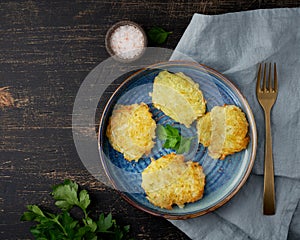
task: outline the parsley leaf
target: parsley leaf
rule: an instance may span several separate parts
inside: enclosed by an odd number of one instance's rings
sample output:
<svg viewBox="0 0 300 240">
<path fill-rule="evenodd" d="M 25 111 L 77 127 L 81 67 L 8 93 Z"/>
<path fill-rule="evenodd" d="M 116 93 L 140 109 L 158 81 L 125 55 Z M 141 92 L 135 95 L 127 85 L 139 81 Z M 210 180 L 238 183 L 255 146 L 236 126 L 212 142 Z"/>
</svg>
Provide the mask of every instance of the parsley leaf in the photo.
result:
<svg viewBox="0 0 300 240">
<path fill-rule="evenodd" d="M 157 125 L 156 129 L 157 135 L 160 140 L 165 141 L 167 138 L 168 134 L 164 126 L 162 125 Z"/>
<path fill-rule="evenodd" d="M 128 239 L 129 226 L 122 227 L 116 224 L 116 220 L 113 219 L 111 213 L 106 216 L 102 213 L 100 216 L 98 221 L 94 221 L 88 214 L 87 209 L 91 201 L 88 192 L 84 190 L 79 191 L 78 184 L 68 179 L 61 184 L 54 186 L 51 194 L 55 200 L 55 205 L 61 209 L 61 212 L 57 214 L 46 212 L 36 205 L 28 205 L 27 210 L 21 217 L 21 221 L 33 221 L 37 223 L 36 225 L 31 227 L 30 231 L 36 239 L 50 239 L 77 240 L 86 239 L 90 240 L 105 239 L 115 239 L 117 240 Z M 84 215 L 83 219 L 75 219 L 69 211 L 75 207 L 77 207 L 83 211 Z"/>
<path fill-rule="evenodd" d="M 152 27 L 147 33 L 148 37 L 150 41 L 156 44 L 160 44 L 164 43 L 167 39 L 167 38 L 172 32 L 165 31 L 163 28 L 159 27 Z"/>
<path fill-rule="evenodd" d="M 69 180 L 65 180 L 63 184 L 61 184 L 57 185 L 52 188 L 53 189 L 52 194 L 54 199 L 56 200 L 55 205 L 61 209 L 61 210 L 65 210 L 67 211 L 71 209 L 74 205 L 79 205 L 78 197 L 77 196 L 78 186 L 77 184 L 72 182 Z"/>
<path fill-rule="evenodd" d="M 177 153 L 181 154 L 185 152 L 189 152 L 191 144 L 193 137 L 188 138 L 181 135 L 178 129 L 168 124 L 167 126 L 159 125 L 157 127 L 157 135 L 160 140 L 164 141 L 164 143 L 163 147 L 175 150 Z"/>
<path fill-rule="evenodd" d="M 185 152 L 189 152 L 191 144 L 191 142 L 193 138 L 193 137 L 188 138 L 186 137 L 182 137 L 180 143 L 178 147 L 177 153 L 180 154 L 184 153 Z"/>
<path fill-rule="evenodd" d="M 112 219 L 112 215 L 110 214 L 106 215 L 108 216 L 106 218 L 103 213 L 99 216 L 99 220 L 97 222 L 98 228 L 99 226 L 98 231 L 101 232 L 107 232 L 109 228 L 111 228 L 113 225 Z"/>
</svg>

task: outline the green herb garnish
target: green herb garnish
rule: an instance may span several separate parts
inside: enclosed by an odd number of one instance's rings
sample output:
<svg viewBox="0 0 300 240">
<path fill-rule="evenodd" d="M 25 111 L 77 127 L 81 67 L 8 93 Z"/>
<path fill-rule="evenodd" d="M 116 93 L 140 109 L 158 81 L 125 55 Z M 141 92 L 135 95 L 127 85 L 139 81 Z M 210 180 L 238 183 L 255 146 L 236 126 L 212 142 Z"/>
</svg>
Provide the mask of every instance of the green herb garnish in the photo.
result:
<svg viewBox="0 0 300 240">
<path fill-rule="evenodd" d="M 84 239 L 88 240 L 105 239 L 111 239 L 115 240 L 128 239 L 129 226 L 122 227 L 116 224 L 116 220 L 112 219 L 111 212 L 106 216 L 102 213 L 96 221 L 89 216 L 87 209 L 91 201 L 88 192 L 84 190 L 79 191 L 78 184 L 69 180 L 65 180 L 64 183 L 54 186 L 51 194 L 55 200 L 55 204 L 62 212 L 55 214 L 43 211 L 36 205 L 28 205 L 27 207 L 28 211 L 23 214 L 21 218 L 22 221 L 33 221 L 38 223 L 29 229 L 36 239 L 71 240 L 80 240 Z M 83 213 L 82 219 L 77 219 L 73 218 L 70 211 L 75 208 L 79 208 Z"/>
<path fill-rule="evenodd" d="M 191 144 L 193 137 L 188 138 L 180 135 L 180 133 L 178 129 L 173 127 L 170 125 L 162 126 L 164 125 L 157 125 L 157 135 L 160 140 L 164 141 L 164 143 L 163 147 L 175 150 L 177 153 L 181 154 L 185 152 L 189 152 Z"/>
<path fill-rule="evenodd" d="M 159 27 L 152 27 L 147 33 L 147 34 L 149 38 L 150 42 L 152 42 L 156 44 L 160 44 L 164 43 L 167 39 L 167 38 L 172 32 L 165 31 L 163 28 Z"/>
</svg>

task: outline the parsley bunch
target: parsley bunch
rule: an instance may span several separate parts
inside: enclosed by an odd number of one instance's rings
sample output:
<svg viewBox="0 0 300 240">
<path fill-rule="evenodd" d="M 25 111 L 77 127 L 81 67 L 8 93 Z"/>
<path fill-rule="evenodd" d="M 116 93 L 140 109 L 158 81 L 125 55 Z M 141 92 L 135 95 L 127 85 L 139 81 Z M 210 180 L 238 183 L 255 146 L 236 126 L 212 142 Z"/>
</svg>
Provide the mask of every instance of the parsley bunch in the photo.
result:
<svg viewBox="0 0 300 240">
<path fill-rule="evenodd" d="M 91 201 L 88 192 L 85 190 L 78 191 L 78 184 L 69 180 L 65 180 L 64 183 L 54 186 L 51 194 L 55 200 L 55 205 L 62 210 L 59 214 L 55 214 L 43 211 L 36 205 L 28 205 L 27 207 L 28 211 L 23 214 L 21 218 L 22 221 L 33 221 L 38 223 L 29 229 L 36 239 L 43 240 L 51 239 L 52 240 L 80 240 L 84 239 L 89 240 L 105 239 L 116 240 L 127 239 L 127 235 L 129 231 L 129 226 L 122 227 L 116 224 L 116 220 L 112 219 L 111 212 L 106 216 L 102 213 L 96 221 L 89 216 L 87 209 Z M 79 220 L 72 217 L 70 212 L 75 206 L 83 211 L 83 217 Z"/>
<path fill-rule="evenodd" d="M 165 126 L 161 125 L 157 125 L 157 134 L 159 139 L 163 141 L 164 141 L 164 143 L 163 147 L 175 150 L 178 154 L 181 154 L 185 152 L 188 153 L 190 149 L 191 143 L 193 137 L 188 138 L 188 137 L 181 136 L 179 130 L 176 128 L 168 124 L 168 125 Z"/>
</svg>

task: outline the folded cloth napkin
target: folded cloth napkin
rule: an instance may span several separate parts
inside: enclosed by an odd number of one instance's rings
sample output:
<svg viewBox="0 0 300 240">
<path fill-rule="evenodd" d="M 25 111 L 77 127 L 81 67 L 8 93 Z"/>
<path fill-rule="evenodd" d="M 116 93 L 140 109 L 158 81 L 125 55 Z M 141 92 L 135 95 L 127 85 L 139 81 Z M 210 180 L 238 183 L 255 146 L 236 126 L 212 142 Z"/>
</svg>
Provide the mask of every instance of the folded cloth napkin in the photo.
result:
<svg viewBox="0 0 300 240">
<path fill-rule="evenodd" d="M 193 239 L 211 240 L 218 239 L 259 239 L 263 240 L 278 239 L 300 239 L 300 146 L 300 18 L 300 8 L 292 9 L 278 9 L 260 10 L 211 16 L 195 14 L 175 50 L 171 60 L 185 60 L 185 55 L 192 58 L 198 62 L 214 68 L 229 78 L 240 90 L 248 101 L 256 120 L 258 135 L 258 144 L 257 155 L 252 173 L 246 183 L 236 196 L 223 206 L 214 212 L 194 219 L 170 221 Z M 263 215 L 262 209 L 264 147 L 264 134 L 265 128 L 263 112 L 256 98 L 255 87 L 258 64 L 262 62 L 276 62 L 277 66 L 279 85 L 278 97 L 271 114 L 271 121 L 273 140 L 273 152 L 275 173 L 276 203 L 276 215 L 270 216 Z"/>
</svg>

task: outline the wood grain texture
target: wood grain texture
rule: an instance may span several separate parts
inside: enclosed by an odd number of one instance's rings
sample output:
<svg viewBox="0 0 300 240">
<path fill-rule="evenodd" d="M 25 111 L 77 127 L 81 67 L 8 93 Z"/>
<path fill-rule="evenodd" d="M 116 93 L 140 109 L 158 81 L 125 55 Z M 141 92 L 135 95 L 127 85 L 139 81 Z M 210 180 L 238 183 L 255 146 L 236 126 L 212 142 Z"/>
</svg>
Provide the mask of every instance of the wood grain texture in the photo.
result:
<svg viewBox="0 0 300 240">
<path fill-rule="evenodd" d="M 300 1 L 250 0 L 186 0 L 168 1 L 132 0 L 111 0 L 95 1 L 79 0 L 75 1 L 67 0 L 40 1 L 24 0 L 20 1 L 2 0 L 0 6 L 0 88 L 8 86 L 14 101 L 14 106 L 0 109 L 0 239 L 32 239 L 29 229 L 32 223 L 21 223 L 19 219 L 27 204 L 38 204 L 47 209 L 53 209 L 53 203 L 49 194 L 51 185 L 59 183 L 66 178 L 73 179 L 91 192 L 93 205 L 91 207 L 95 215 L 103 212 L 107 213 L 111 211 L 119 223 L 132 225 L 132 236 L 136 239 L 188 239 L 186 235 L 161 218 L 154 217 L 135 209 L 126 202 L 113 190 L 106 187 L 91 176 L 79 159 L 73 142 L 71 125 L 73 104 L 77 92 L 85 76 L 97 65 L 108 57 L 104 44 L 104 38 L 107 30 L 114 22 L 127 19 L 137 22 L 146 30 L 153 26 L 160 26 L 174 33 L 162 47 L 174 48 L 179 40 L 192 17 L 193 13 L 216 14 L 261 8 L 292 7 L 300 7 Z"/>
</svg>

